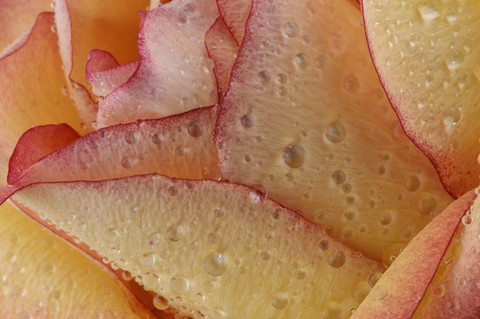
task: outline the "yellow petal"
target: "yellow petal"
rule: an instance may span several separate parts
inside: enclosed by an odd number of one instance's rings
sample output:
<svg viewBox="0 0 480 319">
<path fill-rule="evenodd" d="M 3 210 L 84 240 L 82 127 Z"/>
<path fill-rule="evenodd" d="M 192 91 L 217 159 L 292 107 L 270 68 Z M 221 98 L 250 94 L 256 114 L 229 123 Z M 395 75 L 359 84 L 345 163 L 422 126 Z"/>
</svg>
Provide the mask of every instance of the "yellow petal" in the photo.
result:
<svg viewBox="0 0 480 319">
<path fill-rule="evenodd" d="M 2 276 L 2 291 L 0 295 L 0 318 L 49 318 L 155 318 L 152 314 L 142 305 L 120 284 L 98 265 L 94 263 L 59 239 L 50 233 L 39 228 L 37 224 L 18 213 L 10 204 L 4 204 L 0 209 L 2 220 L 0 227 L 0 272 Z"/>
</svg>

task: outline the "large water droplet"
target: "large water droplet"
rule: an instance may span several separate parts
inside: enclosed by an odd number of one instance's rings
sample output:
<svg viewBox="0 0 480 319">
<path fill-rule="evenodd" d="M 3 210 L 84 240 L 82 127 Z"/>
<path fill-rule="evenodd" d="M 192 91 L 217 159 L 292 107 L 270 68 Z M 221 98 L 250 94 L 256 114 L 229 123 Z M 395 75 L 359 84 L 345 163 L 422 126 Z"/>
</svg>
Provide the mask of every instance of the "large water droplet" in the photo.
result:
<svg viewBox="0 0 480 319">
<path fill-rule="evenodd" d="M 111 242 L 115 241 L 117 238 L 118 234 L 116 230 L 112 228 L 110 228 L 106 230 L 105 231 L 103 235 L 103 236 L 106 241 Z"/>
<path fill-rule="evenodd" d="M 209 274 L 213 276 L 219 276 L 223 275 L 227 268 L 228 264 L 228 258 L 224 254 L 217 252 L 215 252 L 207 256 L 204 262 L 204 268 L 207 272 Z"/>
<path fill-rule="evenodd" d="M 384 300 L 388 295 L 388 289 L 383 286 L 379 286 L 375 288 L 374 294 L 376 299 L 379 300 Z"/>
<path fill-rule="evenodd" d="M 298 168 L 304 164 L 307 155 L 305 149 L 301 146 L 297 144 L 292 144 L 287 146 L 284 150 L 283 155 L 283 159 L 287 166 L 291 167 L 292 168 Z"/>
</svg>

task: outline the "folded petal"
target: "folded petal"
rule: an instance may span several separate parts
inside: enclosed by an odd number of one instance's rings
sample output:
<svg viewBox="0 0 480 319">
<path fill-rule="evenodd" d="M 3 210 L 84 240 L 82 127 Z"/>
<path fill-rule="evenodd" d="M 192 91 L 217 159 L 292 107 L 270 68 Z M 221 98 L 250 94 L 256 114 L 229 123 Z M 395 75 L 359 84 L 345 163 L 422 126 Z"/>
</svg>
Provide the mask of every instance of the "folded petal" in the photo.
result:
<svg viewBox="0 0 480 319">
<path fill-rule="evenodd" d="M 102 127 L 119 123 L 126 123 L 140 119 L 156 118 L 184 112 L 194 108 L 213 105 L 217 102 L 217 95 L 215 78 L 213 72 L 213 62 L 208 56 L 205 46 L 205 34 L 218 17 L 218 11 L 214 0 L 201 0 L 194 2 L 183 0 L 178 0 L 166 4 L 146 13 L 138 38 L 138 48 L 140 55 L 140 63 L 137 70 L 127 82 L 112 92 L 100 103 L 97 120 L 97 124 Z"/>
</svg>

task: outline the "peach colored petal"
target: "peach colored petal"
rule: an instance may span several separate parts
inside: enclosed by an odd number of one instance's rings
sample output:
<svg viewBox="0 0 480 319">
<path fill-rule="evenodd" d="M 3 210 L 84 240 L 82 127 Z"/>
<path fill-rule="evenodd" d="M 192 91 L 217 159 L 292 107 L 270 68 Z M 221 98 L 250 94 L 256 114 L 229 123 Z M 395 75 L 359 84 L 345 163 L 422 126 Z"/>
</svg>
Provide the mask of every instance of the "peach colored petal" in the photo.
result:
<svg viewBox="0 0 480 319">
<path fill-rule="evenodd" d="M 0 182 L 5 183 L 8 159 L 14 148 L 16 142 L 23 132 L 35 125 L 62 123 L 68 123 L 77 131 L 82 132 L 81 121 L 69 98 L 61 93 L 66 84 L 61 67 L 61 61 L 58 52 L 57 37 L 51 30 L 53 23 L 53 13 L 42 13 L 38 17 L 26 44 L 12 54 L 0 59 L 0 86 L 2 90 L 0 96 L 0 108 L 2 115 L 0 119 Z"/>
<path fill-rule="evenodd" d="M 0 53 L 5 49 L 20 37 L 22 37 L 24 41 L 30 30 L 33 25 L 38 14 L 43 11 L 51 11 L 52 9 L 50 6 L 51 0 L 37 0 L 33 1 L 29 0 L 18 0 L 14 1 L 8 0 L 0 0 L 0 28 L 1 32 L 0 43 Z"/>
</svg>

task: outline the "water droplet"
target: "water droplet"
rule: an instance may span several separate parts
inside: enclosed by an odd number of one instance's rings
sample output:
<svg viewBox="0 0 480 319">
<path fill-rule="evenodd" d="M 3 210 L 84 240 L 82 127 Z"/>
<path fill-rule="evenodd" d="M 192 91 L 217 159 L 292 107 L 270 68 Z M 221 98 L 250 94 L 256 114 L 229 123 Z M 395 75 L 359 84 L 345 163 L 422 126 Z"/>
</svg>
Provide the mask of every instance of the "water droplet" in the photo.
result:
<svg viewBox="0 0 480 319">
<path fill-rule="evenodd" d="M 359 87 L 359 82 L 357 78 L 353 75 L 347 75 L 344 79 L 343 83 L 343 87 L 346 92 L 349 93 L 353 93 L 357 91 Z"/>
<path fill-rule="evenodd" d="M 184 147 L 180 146 L 178 146 L 175 151 L 176 155 L 179 156 L 184 156 L 186 152 L 186 149 Z"/>
<path fill-rule="evenodd" d="M 336 302 L 334 301 L 329 301 L 322 305 L 321 315 L 320 318 L 325 319 L 337 319 L 344 318 L 344 315 L 343 315 L 341 306 Z"/>
<path fill-rule="evenodd" d="M 328 40 L 329 48 L 334 52 L 338 52 L 342 51 L 344 47 L 344 43 L 342 38 L 340 35 L 336 34 L 332 34 L 329 38 Z"/>
<path fill-rule="evenodd" d="M 186 16 L 190 18 L 195 16 L 197 12 L 195 5 L 193 3 L 189 3 L 184 6 L 183 10 Z"/>
<path fill-rule="evenodd" d="M 315 67 L 321 70 L 323 70 L 327 63 L 327 57 L 324 55 L 320 55 L 315 61 L 314 63 Z"/>
<path fill-rule="evenodd" d="M 382 273 L 378 272 L 374 272 L 376 273 L 371 274 L 368 279 L 368 284 L 371 286 L 369 287 L 374 287 L 377 282 L 379 281 L 382 276 Z"/>
<path fill-rule="evenodd" d="M 287 294 L 283 293 L 278 293 L 272 300 L 272 305 L 277 309 L 283 309 L 287 306 L 289 299 Z"/>
<path fill-rule="evenodd" d="M 177 195 L 178 191 L 176 187 L 174 186 L 172 186 L 168 188 L 168 194 L 172 196 L 173 196 Z"/>
<path fill-rule="evenodd" d="M 152 142 L 157 145 L 163 144 L 162 143 L 164 139 L 162 135 L 157 133 L 152 136 Z"/>
<path fill-rule="evenodd" d="M 346 174 L 341 170 L 336 170 L 332 175 L 331 177 L 335 184 L 339 185 L 344 183 L 346 180 Z"/>
<path fill-rule="evenodd" d="M 167 229 L 167 238 L 171 241 L 176 242 L 180 240 L 183 235 L 183 227 L 179 224 L 174 224 Z"/>
<path fill-rule="evenodd" d="M 109 242 L 112 242 L 116 240 L 118 235 L 116 230 L 112 228 L 106 229 L 103 235 L 104 239 Z"/>
<path fill-rule="evenodd" d="M 126 156 L 124 157 L 123 157 L 121 161 L 121 165 L 123 168 L 128 169 L 133 166 L 134 162 L 130 157 Z"/>
<path fill-rule="evenodd" d="M 254 125 L 255 121 L 253 116 L 250 114 L 244 114 L 241 119 L 241 123 L 244 128 L 250 128 Z"/>
<path fill-rule="evenodd" d="M 283 159 L 286 165 L 292 168 L 298 168 L 302 166 L 306 159 L 306 153 L 305 149 L 301 146 L 297 144 L 292 144 L 287 146 L 284 150 L 283 155 Z"/>
<path fill-rule="evenodd" d="M 148 290 L 152 290 L 156 289 L 160 282 L 160 280 L 158 276 L 152 273 L 147 272 L 142 276 L 142 280 L 144 287 Z"/>
<path fill-rule="evenodd" d="M 288 80 L 288 76 L 284 73 L 280 73 L 277 77 L 276 81 L 280 84 L 285 84 Z"/>
<path fill-rule="evenodd" d="M 471 224 L 472 220 L 472 219 L 471 215 L 467 215 L 469 214 L 463 216 L 461 222 L 462 220 L 463 225 L 467 226 L 467 225 Z"/>
<path fill-rule="evenodd" d="M 214 212 L 214 216 L 218 218 L 220 218 L 224 216 L 225 214 L 225 212 L 223 208 L 217 208 Z"/>
<path fill-rule="evenodd" d="M 322 240 L 319 245 L 319 248 L 324 251 L 328 250 L 330 245 L 329 246 L 329 241 L 327 240 Z"/>
<path fill-rule="evenodd" d="M 271 80 L 271 76 L 269 72 L 267 71 L 260 71 L 262 72 L 258 73 L 258 77 L 261 83 L 263 84 L 267 84 Z"/>
<path fill-rule="evenodd" d="M 418 10 L 422 18 L 426 21 L 430 21 L 435 19 L 439 17 L 439 12 L 434 8 L 430 6 L 426 5 L 420 5 L 418 8 Z"/>
<path fill-rule="evenodd" d="M 357 215 L 357 211 L 352 209 L 348 209 L 344 214 L 345 219 L 350 220 L 351 220 L 355 219 Z"/>
<path fill-rule="evenodd" d="M 144 253 L 146 254 L 141 255 L 139 260 L 140 262 L 143 266 L 148 268 L 153 266 L 155 262 L 155 257 L 154 255 L 149 253 Z"/>
<path fill-rule="evenodd" d="M 432 195 L 427 193 L 423 193 L 417 203 L 417 210 L 420 214 L 425 215 L 430 215 L 434 213 L 436 209 L 437 205 L 437 201 L 435 197 Z"/>
<path fill-rule="evenodd" d="M 439 298 L 444 296 L 446 291 L 445 286 L 442 284 L 436 284 L 432 286 L 432 293 L 435 297 L 439 297 Z"/>
<path fill-rule="evenodd" d="M 411 192 L 414 192 L 418 190 L 420 186 L 420 181 L 416 175 L 411 175 L 407 180 L 405 184 L 406 189 Z"/>
<path fill-rule="evenodd" d="M 309 66 L 310 62 L 309 56 L 304 53 L 300 53 L 295 56 L 294 61 L 295 65 L 301 68 L 305 68 Z"/>
<path fill-rule="evenodd" d="M 361 303 L 368 294 L 370 292 L 371 288 L 368 283 L 364 281 L 360 281 L 355 284 L 353 291 L 353 296 L 355 301 L 359 303 Z"/>
<path fill-rule="evenodd" d="M 346 129 L 344 125 L 339 121 L 335 121 L 328 125 L 326 131 L 325 130 L 325 135 L 326 139 L 332 143 L 339 143 L 343 141 L 345 139 L 346 135 Z"/>
<path fill-rule="evenodd" d="M 152 233 L 147 237 L 146 241 L 148 245 L 153 246 L 157 245 L 159 243 L 161 236 L 159 233 Z"/>
<path fill-rule="evenodd" d="M 446 61 L 445 62 L 447 66 L 450 71 L 454 71 L 460 67 L 464 60 L 464 56 L 463 53 L 458 50 L 454 50 L 446 57 Z"/>
<path fill-rule="evenodd" d="M 168 307 L 169 309 L 169 304 L 167 300 L 161 296 L 160 295 L 156 295 L 153 299 L 153 304 L 156 309 L 161 310 L 166 310 Z"/>
<path fill-rule="evenodd" d="M 271 253 L 269 250 L 265 250 L 267 251 L 263 251 L 261 254 L 261 258 L 266 261 L 271 259 L 272 254 Z"/>
<path fill-rule="evenodd" d="M 449 108 L 447 111 L 443 121 L 445 126 L 450 127 L 455 125 L 460 121 L 461 115 L 460 111 L 456 108 Z"/>
<path fill-rule="evenodd" d="M 394 243 L 392 244 L 391 244 L 383 251 L 382 256 L 382 264 L 387 268 L 391 265 L 403 250 L 405 248 L 405 244 L 401 243 Z"/>
<path fill-rule="evenodd" d="M 296 278 L 299 279 L 304 279 L 306 276 L 306 271 L 302 269 L 300 271 L 299 269 L 296 273 Z"/>
<path fill-rule="evenodd" d="M 345 264 L 346 258 L 346 257 L 343 251 L 339 250 L 334 250 L 330 255 L 328 258 L 328 261 L 329 265 L 335 268 L 337 268 L 341 267 Z"/>
<path fill-rule="evenodd" d="M 298 33 L 298 25 L 294 22 L 287 22 L 283 27 L 282 29 L 285 36 L 290 38 L 295 37 Z"/>
<path fill-rule="evenodd" d="M 215 252 L 207 256 L 204 262 L 204 268 L 208 274 L 209 274 L 213 276 L 220 276 L 224 274 L 227 268 L 228 264 L 228 259 L 226 255 L 218 252 Z"/>
<path fill-rule="evenodd" d="M 386 288 L 383 286 L 379 286 L 375 288 L 374 294 L 376 299 L 379 300 L 384 300 L 388 295 L 389 294 L 387 288 Z"/>
<path fill-rule="evenodd" d="M 125 141 L 129 144 L 134 144 L 138 141 L 139 137 L 139 133 L 135 131 L 127 131 L 125 134 Z"/>
<path fill-rule="evenodd" d="M 190 135 L 191 136 L 195 138 L 200 137 L 203 133 L 203 128 L 200 122 L 196 120 L 194 121 L 192 121 L 188 126 L 188 132 Z"/>
<path fill-rule="evenodd" d="M 169 287 L 173 294 L 180 295 L 185 293 L 189 288 L 189 282 L 183 277 L 179 276 L 175 276 L 169 280 Z"/>
<path fill-rule="evenodd" d="M 342 185 L 342 191 L 345 193 L 347 193 L 351 192 L 352 189 L 352 185 L 350 183 L 346 183 Z"/>
<path fill-rule="evenodd" d="M 391 223 L 392 219 L 392 217 L 390 213 L 388 212 L 384 213 L 380 216 L 380 223 L 383 225 L 389 225 Z"/>
</svg>

